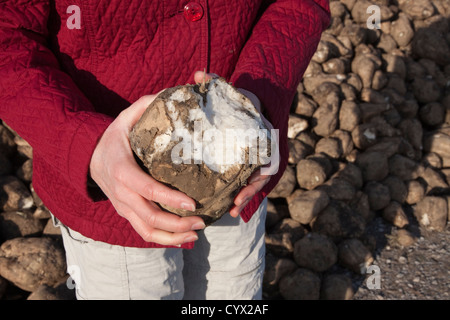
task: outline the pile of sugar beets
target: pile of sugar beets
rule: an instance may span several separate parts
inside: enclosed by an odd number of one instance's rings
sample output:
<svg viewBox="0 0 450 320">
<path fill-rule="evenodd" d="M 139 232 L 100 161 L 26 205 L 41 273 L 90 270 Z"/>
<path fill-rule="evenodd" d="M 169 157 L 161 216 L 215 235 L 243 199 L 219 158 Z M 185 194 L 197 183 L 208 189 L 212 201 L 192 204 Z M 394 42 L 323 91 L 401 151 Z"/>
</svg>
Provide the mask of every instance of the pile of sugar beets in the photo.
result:
<svg viewBox="0 0 450 320">
<path fill-rule="evenodd" d="M 428 230 L 443 231 L 450 216 L 450 1 L 408 0 L 377 0 L 367 1 L 343 0 L 330 2 L 332 19 L 305 74 L 292 107 L 288 131 L 290 149 L 289 166 L 280 182 L 269 196 L 269 210 L 266 241 L 268 252 L 264 282 L 266 298 L 281 297 L 287 299 L 351 299 L 353 292 L 351 280 L 341 269 L 364 275 L 374 259 L 375 239 L 365 231 L 376 217 L 381 217 L 393 225 L 396 243 L 401 246 L 412 245 L 416 238 L 410 229 L 413 221 Z M 378 27 L 372 24 L 377 11 L 381 15 Z M 367 10 L 374 4 L 379 11 Z"/>
<path fill-rule="evenodd" d="M 263 296 L 268 299 L 352 299 L 353 289 L 349 273 L 365 275 L 374 260 L 375 239 L 366 231 L 376 217 L 381 217 L 393 225 L 398 245 L 409 247 L 416 239 L 410 229 L 413 222 L 432 232 L 444 231 L 450 214 L 450 1 L 426 0 L 342 0 L 330 2 L 332 19 L 304 76 L 292 105 L 288 134 L 290 150 L 289 165 L 277 187 L 269 194 L 266 238 L 267 254 Z M 32 148 L 4 123 L 0 123 L 0 299 L 73 299 L 73 283 L 68 278 L 59 230 L 54 228 L 48 211 L 34 192 L 32 185 Z M 375 24 L 377 12 L 381 23 Z"/>
</svg>

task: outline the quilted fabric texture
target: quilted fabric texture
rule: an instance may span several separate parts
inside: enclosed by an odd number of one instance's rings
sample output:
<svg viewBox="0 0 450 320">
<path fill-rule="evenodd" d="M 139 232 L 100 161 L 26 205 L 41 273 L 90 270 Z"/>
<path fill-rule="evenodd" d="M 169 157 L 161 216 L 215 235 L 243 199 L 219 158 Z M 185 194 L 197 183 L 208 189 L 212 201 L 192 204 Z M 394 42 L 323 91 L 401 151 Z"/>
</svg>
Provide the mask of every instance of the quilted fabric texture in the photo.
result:
<svg viewBox="0 0 450 320">
<path fill-rule="evenodd" d="M 144 242 L 126 220 L 118 215 L 108 200 L 98 200 L 89 192 L 88 173 L 90 158 L 98 140 L 117 114 L 143 95 L 154 93 L 168 87 L 193 82 L 194 71 L 203 69 L 221 75 L 238 87 L 246 89 L 256 94 L 264 106 L 267 117 L 280 132 L 281 167 L 264 189 L 252 199 L 241 215 L 247 222 L 263 199 L 278 182 L 287 164 L 287 121 L 290 106 L 298 84 L 318 44 L 321 33 L 329 23 L 328 0 L 231 1 L 225 0 L 195 0 L 204 10 L 202 18 L 192 22 L 184 16 L 183 8 L 190 1 L 182 0 L 159 1 L 153 0 L 95 0 L 91 1 L 71 0 L 2 0 L 0 4 L 0 117 L 30 143 L 34 151 L 34 187 L 46 205 L 64 224 L 88 237 L 112 244 L 139 247 L 157 247 L 158 245 Z M 73 13 L 66 9 L 74 4 L 80 8 L 80 28 L 68 28 L 67 21 Z"/>
</svg>

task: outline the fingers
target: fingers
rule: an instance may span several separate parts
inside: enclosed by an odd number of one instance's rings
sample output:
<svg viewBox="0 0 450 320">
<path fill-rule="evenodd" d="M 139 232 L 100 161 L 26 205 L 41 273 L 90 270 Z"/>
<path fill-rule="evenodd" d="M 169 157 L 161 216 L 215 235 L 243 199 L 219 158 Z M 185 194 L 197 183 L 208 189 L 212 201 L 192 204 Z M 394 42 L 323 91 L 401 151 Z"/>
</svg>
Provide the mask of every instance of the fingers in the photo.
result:
<svg viewBox="0 0 450 320">
<path fill-rule="evenodd" d="M 195 230 L 205 229 L 205 225 L 202 219 L 196 216 L 186 217 L 180 217 L 174 214 L 162 210 L 154 203 L 145 199 L 136 193 L 130 190 L 123 189 L 121 197 L 110 198 L 111 201 L 118 214 L 128 220 L 136 232 L 141 236 L 144 241 L 157 243 L 163 245 L 179 246 L 184 243 L 189 242 L 196 241 L 198 238 Z"/>
<path fill-rule="evenodd" d="M 172 233 L 184 233 L 193 230 L 203 229 L 205 225 L 202 219 L 196 216 L 186 217 L 180 217 L 174 214 L 162 210 L 154 203 L 143 198 L 130 190 L 123 199 L 116 199 L 114 204 L 116 209 L 120 214 L 128 219 L 137 216 L 144 226 L 147 226 L 143 229 L 160 229 Z"/>
<path fill-rule="evenodd" d="M 167 245 L 178 246 L 187 242 L 192 242 L 198 239 L 195 230 L 200 230 L 205 228 L 205 224 L 201 218 L 196 216 L 186 217 L 180 217 L 171 213 L 163 211 L 155 204 L 145 199 L 134 193 L 129 193 L 126 198 L 126 203 L 116 199 L 111 201 L 114 207 L 119 214 L 129 221 L 134 230 L 141 236 L 144 241 L 157 243 L 161 245 Z"/>
<path fill-rule="evenodd" d="M 203 81 L 207 81 L 212 79 L 215 78 L 220 77 L 216 74 L 212 73 L 206 73 L 202 71 L 196 71 L 194 75 L 194 79 L 196 83 L 202 83 Z"/>
<path fill-rule="evenodd" d="M 241 190 L 236 197 L 234 201 L 235 206 L 230 211 L 230 215 L 234 217 L 238 217 L 240 213 L 250 201 L 269 181 L 271 176 L 262 175 L 259 170 L 253 174 L 249 179 L 249 184 L 243 188 Z"/>
<path fill-rule="evenodd" d="M 172 189 L 160 183 L 144 172 L 141 169 L 136 163 L 127 165 L 126 175 L 116 175 L 119 188 L 110 193 L 110 199 L 113 203 L 117 211 L 128 219 L 133 218 L 134 220 L 144 222 L 140 229 L 142 233 L 146 230 L 159 230 L 171 233 L 184 233 L 188 231 L 203 229 L 205 225 L 202 219 L 196 216 L 186 217 L 182 218 L 174 214 L 161 210 L 154 202 L 175 208 L 179 208 L 194 211 L 196 202 L 183 193 Z"/>
<path fill-rule="evenodd" d="M 195 201 L 182 192 L 173 189 L 157 181 L 143 171 L 136 163 L 132 163 L 128 168 L 126 176 L 126 179 L 123 179 L 123 184 L 131 190 L 140 195 L 147 200 L 152 201 L 174 208 L 192 211 L 195 211 Z"/>
<path fill-rule="evenodd" d="M 141 236 L 144 241 L 150 242 L 157 243 L 161 245 L 178 246 L 185 243 L 190 242 L 196 241 L 198 237 L 195 231 L 181 232 L 170 232 L 166 230 L 155 228 L 150 226 L 138 215 L 131 212 L 127 215 L 127 219 L 130 223 L 136 232 Z"/>
<path fill-rule="evenodd" d="M 159 93 L 154 95 L 145 95 L 140 98 L 129 107 L 122 111 L 118 118 L 124 122 L 127 126 L 129 131 L 138 121 L 149 105 L 152 103 Z"/>
<path fill-rule="evenodd" d="M 266 185 L 269 181 L 271 177 L 270 175 L 265 175 L 261 174 L 261 169 L 251 175 L 248 181 L 248 185 L 241 189 L 241 190 L 236 197 L 234 203 L 238 206 L 242 206 L 246 202 L 247 202 Z"/>
</svg>

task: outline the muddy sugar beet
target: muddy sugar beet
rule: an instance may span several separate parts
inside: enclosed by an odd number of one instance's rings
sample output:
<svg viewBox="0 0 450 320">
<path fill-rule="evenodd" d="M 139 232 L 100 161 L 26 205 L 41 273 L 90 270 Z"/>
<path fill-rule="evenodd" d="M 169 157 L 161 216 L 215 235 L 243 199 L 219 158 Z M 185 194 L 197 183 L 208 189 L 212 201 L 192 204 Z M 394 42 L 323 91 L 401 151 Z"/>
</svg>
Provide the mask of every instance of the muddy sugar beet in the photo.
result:
<svg viewBox="0 0 450 320">
<path fill-rule="evenodd" d="M 196 201 L 196 212 L 173 208 L 162 205 L 164 209 L 181 216 L 198 215 L 202 217 L 207 225 L 217 220 L 232 207 L 234 198 L 247 181 L 251 174 L 261 167 L 271 162 L 273 133 L 265 124 L 259 112 L 248 98 L 220 77 L 203 84 L 179 86 L 167 89 L 158 95 L 144 113 L 130 133 L 130 141 L 133 151 L 142 162 L 143 166 L 153 178 L 186 194 Z"/>
</svg>

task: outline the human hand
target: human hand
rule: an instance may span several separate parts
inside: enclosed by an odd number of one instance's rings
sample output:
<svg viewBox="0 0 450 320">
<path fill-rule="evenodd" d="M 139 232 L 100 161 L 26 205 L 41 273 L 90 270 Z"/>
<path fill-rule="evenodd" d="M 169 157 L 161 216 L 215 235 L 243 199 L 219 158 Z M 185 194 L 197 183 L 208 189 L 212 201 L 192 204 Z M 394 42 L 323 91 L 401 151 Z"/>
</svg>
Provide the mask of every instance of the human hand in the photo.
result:
<svg viewBox="0 0 450 320">
<path fill-rule="evenodd" d="M 234 201 L 235 206 L 230 211 L 230 215 L 235 218 L 239 216 L 240 213 L 255 195 L 269 182 L 271 177 L 278 171 L 279 164 L 278 137 L 272 136 L 272 141 L 271 150 L 272 156 L 270 157 L 271 162 L 253 173 L 248 180 L 248 185 L 242 188 L 235 198 Z M 268 129 L 273 133 L 277 133 L 272 124 L 263 116 L 261 108 L 261 103 L 256 95 L 249 91 L 241 88 L 236 88 L 249 99 L 260 113 L 262 119 Z M 195 83 L 200 83 L 219 76 L 212 73 L 205 73 L 202 71 L 197 71 L 194 76 Z"/>
<path fill-rule="evenodd" d="M 196 216 L 183 217 L 161 210 L 156 203 L 160 203 L 171 207 L 195 211 L 195 201 L 183 193 L 172 189 L 160 183 L 143 171 L 135 161 L 128 137 L 131 129 L 157 95 L 148 95 L 142 97 L 122 112 L 118 116 L 107 129 L 98 143 L 93 153 L 90 164 L 90 173 L 92 178 L 98 185 L 109 199 L 119 215 L 127 219 L 139 235 L 146 241 L 166 245 L 178 246 L 184 243 L 198 240 L 195 230 L 203 229 L 205 225 L 202 219 Z"/>
</svg>

